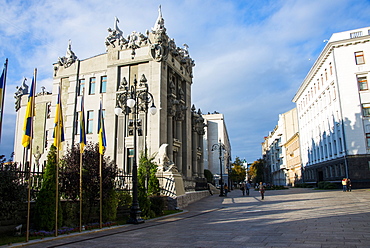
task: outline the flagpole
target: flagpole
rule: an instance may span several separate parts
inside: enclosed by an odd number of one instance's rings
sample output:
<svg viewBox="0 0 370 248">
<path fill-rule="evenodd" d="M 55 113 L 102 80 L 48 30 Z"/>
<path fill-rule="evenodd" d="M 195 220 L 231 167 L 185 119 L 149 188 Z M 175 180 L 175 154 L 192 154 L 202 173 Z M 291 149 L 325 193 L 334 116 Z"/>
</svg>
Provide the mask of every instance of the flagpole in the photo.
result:
<svg viewBox="0 0 370 248">
<path fill-rule="evenodd" d="M 55 235 L 57 238 L 58 234 L 58 204 L 59 198 L 58 200 L 59 188 L 59 169 L 59 149 L 57 149 L 57 154 L 56 171 L 56 192 L 55 205 L 56 203 L 55 212 Z M 57 133 L 59 132 L 57 131 L 56 131 Z"/>
<path fill-rule="evenodd" d="M 99 166 L 100 182 L 100 230 L 102 227 L 102 194 L 103 196 L 102 191 L 103 191 L 102 184 L 102 156 L 104 155 L 100 154 L 100 162 Z"/>
<path fill-rule="evenodd" d="M 30 127 L 31 133 L 30 131 L 31 138 L 30 136 L 29 151 L 30 159 L 29 163 L 27 167 L 28 171 L 28 195 L 27 214 L 27 225 L 26 238 L 26 242 L 30 241 L 29 240 L 30 219 L 30 211 L 31 191 L 31 178 L 32 158 L 32 152 L 33 126 L 33 120 L 35 112 L 35 98 L 36 80 L 37 70 L 35 67 L 34 72 L 34 82 L 32 90 L 34 91 L 29 93 L 33 95 L 33 100 L 31 104 L 31 113 L 32 111 L 31 120 L 31 129 Z"/>
<path fill-rule="evenodd" d="M 4 107 L 5 89 L 6 85 L 6 79 L 8 63 L 8 59 L 7 57 L 4 65 L 3 86 L 1 94 L 1 100 L 0 104 L 1 108 L 0 121 L 0 142 L 1 144 L 2 128 L 3 117 Z"/>
<path fill-rule="evenodd" d="M 100 155 L 99 171 L 100 179 L 100 230 L 102 227 L 102 195 L 103 197 L 102 190 L 103 192 L 102 183 L 102 158 L 103 154 L 102 154 L 104 151 L 101 153 L 99 153 Z M 102 130 L 103 128 L 103 115 L 102 108 L 103 96 L 101 93 L 101 97 L 100 112 L 100 126 Z M 101 143 L 100 139 L 102 139 L 101 137 L 100 130 L 99 133 L 99 140 Z M 100 150 L 100 147 L 99 148 Z"/>
<path fill-rule="evenodd" d="M 83 176 L 82 178 L 83 168 L 83 156 L 85 141 L 85 131 L 84 112 L 84 107 L 83 109 L 84 101 L 84 90 L 83 90 L 81 102 L 81 107 L 80 112 L 81 110 L 80 119 L 80 198 L 79 196 L 80 200 L 80 230 L 78 231 L 82 232 L 82 203 L 83 205 L 82 199 L 83 195 L 82 194 L 82 182 Z M 83 124 L 83 129 L 82 127 Z M 82 144 L 83 142 L 83 146 Z"/>
<path fill-rule="evenodd" d="M 83 166 L 82 161 L 83 154 L 80 148 L 80 214 L 79 219 L 80 217 L 79 221 L 80 227 L 79 231 L 82 232 L 82 164 Z"/>
<path fill-rule="evenodd" d="M 59 184 L 58 186 L 59 180 L 59 138 L 60 134 L 58 133 L 60 132 L 59 127 L 60 123 L 59 125 L 60 118 L 57 116 L 57 127 L 55 131 L 55 133 L 57 141 L 57 146 L 56 153 L 57 151 L 56 168 L 56 173 L 55 171 L 56 179 L 56 188 L 55 195 L 56 193 L 55 200 L 55 236 L 58 236 L 58 198 L 59 188 L 58 190 Z M 61 104 L 57 102 L 56 111 L 56 115 L 60 115 L 57 113 L 58 109 L 58 104 Z M 60 87 L 59 89 L 58 96 L 57 96 L 59 99 L 60 95 Z M 56 100 L 59 101 L 59 100 L 60 99 Z"/>
</svg>

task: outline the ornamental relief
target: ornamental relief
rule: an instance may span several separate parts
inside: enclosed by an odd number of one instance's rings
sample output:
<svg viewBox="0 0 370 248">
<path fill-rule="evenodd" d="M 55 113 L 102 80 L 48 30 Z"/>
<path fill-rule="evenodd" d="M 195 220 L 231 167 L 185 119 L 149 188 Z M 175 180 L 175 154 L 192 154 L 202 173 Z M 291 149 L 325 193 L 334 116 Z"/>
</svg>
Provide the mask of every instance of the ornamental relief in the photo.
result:
<svg viewBox="0 0 370 248">
<path fill-rule="evenodd" d="M 197 134 L 202 135 L 206 134 L 205 133 L 204 128 L 206 125 L 204 122 L 204 118 L 202 117 L 202 113 L 200 109 L 199 109 L 197 113 L 195 107 L 193 104 L 191 111 L 192 109 L 192 131 L 197 132 Z"/>
<path fill-rule="evenodd" d="M 149 54 L 156 62 L 166 61 L 170 53 L 172 55 L 172 59 L 176 58 L 179 62 L 182 68 L 184 68 L 186 73 L 193 77 L 191 68 L 195 66 L 194 60 L 191 59 L 188 50 L 189 46 L 187 44 L 183 44 L 183 48 L 177 47 L 174 39 L 170 39 L 166 33 L 166 29 L 164 25 L 164 20 L 162 16 L 161 7 L 159 7 L 158 16 L 153 28 L 145 32 L 145 35 L 139 32 L 134 31 L 126 38 L 124 37 L 124 33 L 118 26 L 119 20 L 116 16 L 113 28 L 108 28 L 108 35 L 105 40 L 105 44 L 108 50 L 109 47 L 123 49 L 132 49 L 131 55 L 133 60 L 136 54 L 135 50 L 147 45 L 149 45 Z"/>
</svg>

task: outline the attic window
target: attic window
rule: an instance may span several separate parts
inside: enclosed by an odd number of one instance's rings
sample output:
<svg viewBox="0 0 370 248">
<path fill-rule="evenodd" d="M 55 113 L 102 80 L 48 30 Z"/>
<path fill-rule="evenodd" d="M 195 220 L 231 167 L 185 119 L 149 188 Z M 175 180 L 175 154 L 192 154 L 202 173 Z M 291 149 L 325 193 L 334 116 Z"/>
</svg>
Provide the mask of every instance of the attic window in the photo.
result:
<svg viewBox="0 0 370 248">
<path fill-rule="evenodd" d="M 356 38 L 362 36 L 362 31 L 360 31 L 356 32 L 350 33 L 350 38 Z"/>
</svg>

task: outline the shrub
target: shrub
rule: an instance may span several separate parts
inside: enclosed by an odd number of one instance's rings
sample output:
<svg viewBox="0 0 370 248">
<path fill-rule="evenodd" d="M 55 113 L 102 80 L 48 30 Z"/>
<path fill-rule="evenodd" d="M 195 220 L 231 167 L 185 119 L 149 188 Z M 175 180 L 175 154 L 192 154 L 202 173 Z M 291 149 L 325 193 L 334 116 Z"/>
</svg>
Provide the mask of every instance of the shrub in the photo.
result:
<svg viewBox="0 0 370 248">
<path fill-rule="evenodd" d="M 165 205 L 164 198 L 160 196 L 154 196 L 150 197 L 151 206 L 150 209 L 154 212 L 156 216 L 160 216 L 164 214 L 164 209 Z"/>
<path fill-rule="evenodd" d="M 155 217 L 155 213 L 151 208 L 151 201 L 149 196 L 155 196 L 159 194 L 159 182 L 155 174 L 157 170 L 157 165 L 153 163 L 153 158 L 154 160 L 155 154 L 148 158 L 147 154 L 142 152 L 140 156 L 139 166 L 138 171 L 138 196 L 139 206 L 142 212 L 141 213 L 143 218 L 151 218 Z"/>
<path fill-rule="evenodd" d="M 333 183 L 327 181 L 322 181 L 318 183 L 318 188 L 321 189 L 336 189 L 339 187 L 334 183 Z"/>
<path fill-rule="evenodd" d="M 299 184 L 295 184 L 294 187 L 299 188 L 313 188 L 314 187 L 313 184 L 301 183 Z"/>
<path fill-rule="evenodd" d="M 4 155 L 1 155 L 0 158 L 1 169 L 0 170 L 0 219 L 8 219 L 19 220 L 21 215 L 17 212 L 22 208 L 23 204 L 27 199 L 27 187 L 25 183 L 22 183 L 21 174 L 17 171 L 16 164 L 12 163 L 5 163 Z"/>
<path fill-rule="evenodd" d="M 212 184 L 214 183 L 214 179 L 213 175 L 211 171 L 207 169 L 204 170 L 204 175 L 207 180 L 207 183 L 212 183 Z"/>
<path fill-rule="evenodd" d="M 132 196 L 131 196 L 129 191 L 117 191 L 117 197 L 118 203 L 118 207 L 124 207 L 131 206 L 132 202 Z"/>
<path fill-rule="evenodd" d="M 57 167 L 56 154 L 56 146 L 51 146 L 49 153 L 47 157 L 47 162 L 45 172 L 43 179 L 43 184 L 39 193 L 36 200 L 35 217 L 34 223 L 35 223 L 37 229 L 41 230 L 50 231 L 54 229 L 55 225 L 56 195 L 56 171 Z M 60 201 L 58 201 L 58 223 L 61 223 L 62 219 L 62 211 Z"/>
</svg>

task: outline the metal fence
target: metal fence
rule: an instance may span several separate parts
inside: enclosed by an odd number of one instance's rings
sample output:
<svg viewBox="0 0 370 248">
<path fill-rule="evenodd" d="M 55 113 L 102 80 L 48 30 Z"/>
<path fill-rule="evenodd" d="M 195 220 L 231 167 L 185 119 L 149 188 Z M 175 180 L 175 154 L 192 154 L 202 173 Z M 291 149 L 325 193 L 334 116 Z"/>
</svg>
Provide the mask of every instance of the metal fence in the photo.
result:
<svg viewBox="0 0 370 248">
<path fill-rule="evenodd" d="M 28 187 L 28 182 L 29 184 L 28 178 L 30 178 L 30 182 L 31 200 L 35 200 L 37 195 L 41 188 L 43 183 L 44 170 L 40 171 L 30 172 L 23 166 L 13 168 L 13 173 L 16 174 L 19 179 L 19 183 Z M 115 178 L 114 185 L 116 190 L 132 192 L 132 175 L 128 175 L 123 173 L 124 172 L 119 172 Z M 4 171 L 10 168 L 1 163 L 0 167 L 0 171 Z M 60 184 L 63 176 L 63 171 L 59 175 Z"/>
</svg>

